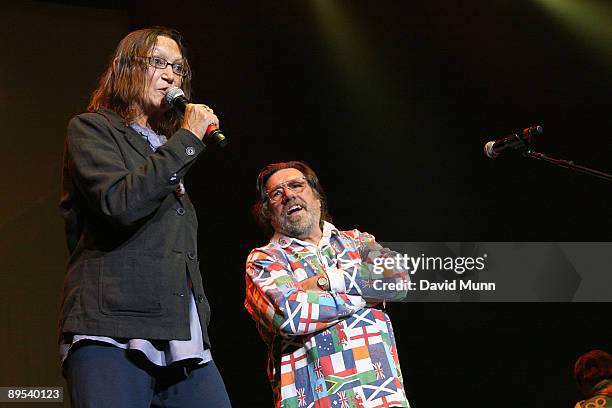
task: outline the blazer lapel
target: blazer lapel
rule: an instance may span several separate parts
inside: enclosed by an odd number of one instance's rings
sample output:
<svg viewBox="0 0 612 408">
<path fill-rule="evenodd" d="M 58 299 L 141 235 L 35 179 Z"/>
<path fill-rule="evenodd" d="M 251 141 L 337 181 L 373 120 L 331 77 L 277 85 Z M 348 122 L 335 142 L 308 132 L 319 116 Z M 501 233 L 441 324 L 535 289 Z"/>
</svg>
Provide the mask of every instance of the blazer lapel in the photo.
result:
<svg viewBox="0 0 612 408">
<path fill-rule="evenodd" d="M 140 154 L 146 159 L 153 151 L 153 150 L 145 139 L 139 134 L 131 128 L 125 125 L 122 118 L 114 112 L 108 109 L 102 108 L 98 112 L 107 118 L 109 121 L 116 129 L 125 134 L 125 137 L 129 144 Z"/>
<path fill-rule="evenodd" d="M 129 144 L 145 158 L 154 152 L 148 143 L 141 135 L 131 128 L 127 127 L 125 133 L 125 137 Z"/>
</svg>

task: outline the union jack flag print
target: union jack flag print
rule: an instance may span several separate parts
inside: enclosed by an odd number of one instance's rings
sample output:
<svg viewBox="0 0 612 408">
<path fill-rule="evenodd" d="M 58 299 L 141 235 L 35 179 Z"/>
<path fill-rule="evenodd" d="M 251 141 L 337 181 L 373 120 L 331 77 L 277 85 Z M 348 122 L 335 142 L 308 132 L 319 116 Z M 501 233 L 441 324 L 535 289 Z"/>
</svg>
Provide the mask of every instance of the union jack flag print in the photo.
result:
<svg viewBox="0 0 612 408">
<path fill-rule="evenodd" d="M 394 256 L 393 252 L 381 247 L 371 235 L 357 231 L 340 231 L 325 221 L 322 238 L 318 245 L 276 234 L 267 246 L 254 249 L 248 257 L 246 267 L 246 295 L 245 306 L 255 321 L 262 338 L 269 348 L 269 378 L 272 384 L 276 408 L 369 408 L 389 406 L 410 407 L 404 391 L 391 321 L 386 313 L 371 306 L 378 300 L 398 300 L 398 293 L 379 293 L 371 286 L 373 257 Z M 304 290 L 299 282 L 324 273 L 329 277 L 331 291 Z M 397 279 L 405 280 L 410 278 L 398 275 Z"/>
</svg>

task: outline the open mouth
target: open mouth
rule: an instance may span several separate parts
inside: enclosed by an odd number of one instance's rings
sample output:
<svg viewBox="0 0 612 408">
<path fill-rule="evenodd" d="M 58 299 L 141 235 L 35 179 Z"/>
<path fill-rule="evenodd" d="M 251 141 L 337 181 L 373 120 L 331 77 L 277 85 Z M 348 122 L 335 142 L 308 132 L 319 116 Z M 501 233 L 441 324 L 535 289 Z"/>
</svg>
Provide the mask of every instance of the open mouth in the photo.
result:
<svg viewBox="0 0 612 408">
<path fill-rule="evenodd" d="M 287 215 L 292 215 L 298 213 L 303 210 L 303 207 L 300 205 L 296 204 L 289 207 L 289 209 L 287 211 Z"/>
</svg>

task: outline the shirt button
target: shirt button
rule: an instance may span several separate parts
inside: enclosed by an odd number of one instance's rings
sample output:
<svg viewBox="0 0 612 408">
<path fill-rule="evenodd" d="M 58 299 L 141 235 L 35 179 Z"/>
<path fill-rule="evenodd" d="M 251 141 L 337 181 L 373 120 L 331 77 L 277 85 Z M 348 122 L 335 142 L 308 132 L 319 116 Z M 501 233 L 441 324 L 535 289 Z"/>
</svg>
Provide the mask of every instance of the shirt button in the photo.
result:
<svg viewBox="0 0 612 408">
<path fill-rule="evenodd" d="M 195 149 L 192 147 L 190 146 L 186 148 L 185 151 L 187 155 L 192 156 L 195 154 Z"/>
<path fill-rule="evenodd" d="M 184 208 L 181 207 L 176 210 L 176 211 L 178 215 L 183 216 L 185 213 L 186 212 Z"/>
<path fill-rule="evenodd" d="M 187 256 L 190 260 L 194 260 L 196 257 L 194 253 L 193 252 L 189 252 L 188 251 Z"/>
<path fill-rule="evenodd" d="M 204 299 L 203 295 L 198 295 L 198 298 L 197 299 L 199 303 L 202 303 Z"/>
</svg>

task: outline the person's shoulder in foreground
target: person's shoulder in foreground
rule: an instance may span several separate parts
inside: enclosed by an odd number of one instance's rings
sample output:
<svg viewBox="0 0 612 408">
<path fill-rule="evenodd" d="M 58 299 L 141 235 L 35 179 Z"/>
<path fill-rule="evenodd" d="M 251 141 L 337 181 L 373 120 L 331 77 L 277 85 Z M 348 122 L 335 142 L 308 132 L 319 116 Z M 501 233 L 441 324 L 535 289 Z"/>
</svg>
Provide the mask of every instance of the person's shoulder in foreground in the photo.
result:
<svg viewBox="0 0 612 408">
<path fill-rule="evenodd" d="M 577 360 L 574 367 L 574 376 L 578 386 L 586 399 L 575 404 L 575 408 L 596 408 L 612 406 L 612 356 L 604 350 L 592 350 L 580 356 Z"/>
</svg>

